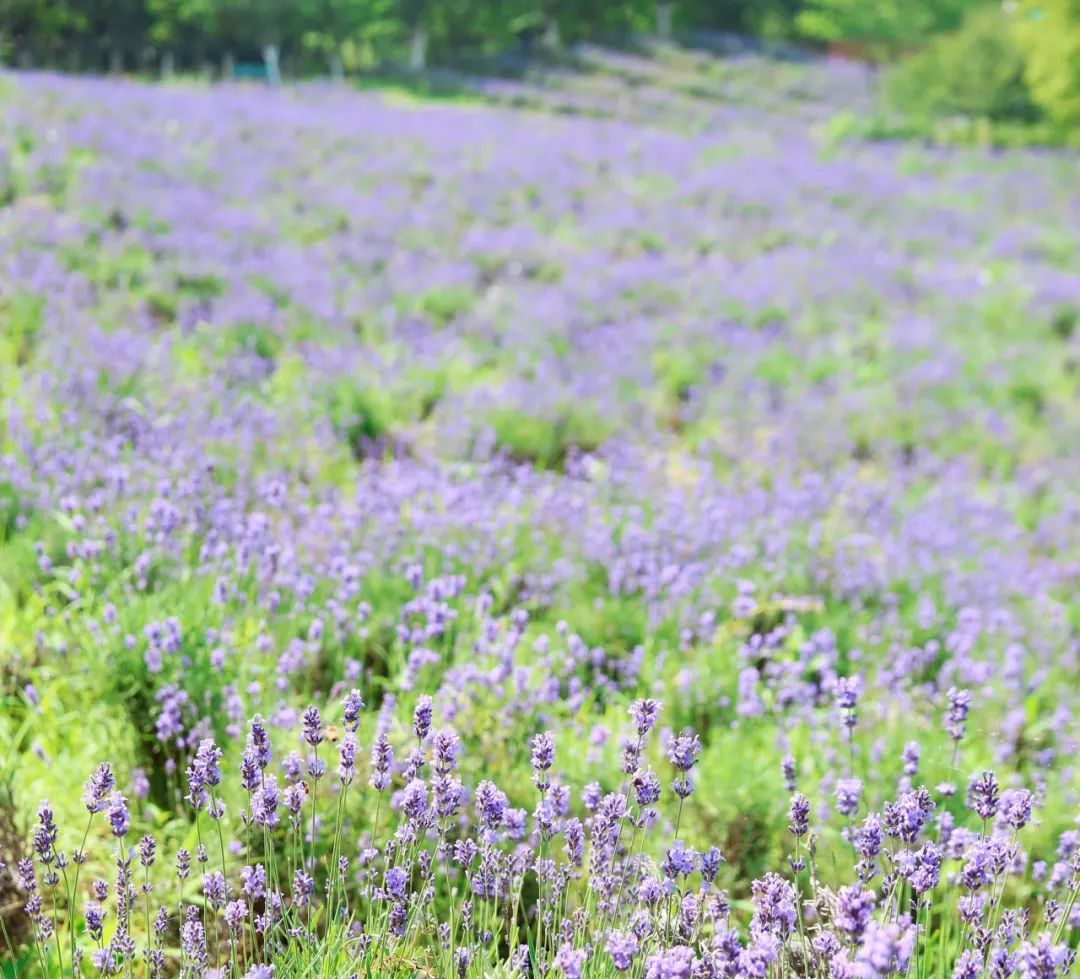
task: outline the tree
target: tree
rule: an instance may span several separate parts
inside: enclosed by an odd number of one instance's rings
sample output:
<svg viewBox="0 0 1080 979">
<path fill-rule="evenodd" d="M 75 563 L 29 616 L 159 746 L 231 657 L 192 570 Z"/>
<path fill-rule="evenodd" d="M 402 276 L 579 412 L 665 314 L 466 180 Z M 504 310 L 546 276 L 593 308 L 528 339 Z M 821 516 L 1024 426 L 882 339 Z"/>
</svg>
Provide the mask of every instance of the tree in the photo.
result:
<svg viewBox="0 0 1080 979">
<path fill-rule="evenodd" d="M 1023 0 L 1013 15 L 1015 36 L 1025 58 L 1025 79 L 1034 99 L 1050 119 L 1063 127 L 1080 126 L 1080 0 Z"/>
<path fill-rule="evenodd" d="M 957 28 L 971 9 L 985 0 L 855 0 L 808 0 L 805 8 L 796 16 L 796 25 L 805 37 L 825 42 L 852 42 L 860 46 L 864 53 L 875 58 L 891 58 L 932 35 Z"/>
</svg>

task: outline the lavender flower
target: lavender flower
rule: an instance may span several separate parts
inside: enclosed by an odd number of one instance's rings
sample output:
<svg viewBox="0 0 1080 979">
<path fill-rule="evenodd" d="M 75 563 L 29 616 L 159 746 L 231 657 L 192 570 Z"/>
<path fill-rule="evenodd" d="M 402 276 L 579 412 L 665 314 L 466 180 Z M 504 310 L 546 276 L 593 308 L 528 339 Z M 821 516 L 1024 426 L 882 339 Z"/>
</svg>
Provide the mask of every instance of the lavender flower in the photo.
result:
<svg viewBox="0 0 1080 979">
<path fill-rule="evenodd" d="M 371 758 L 371 774 L 369 782 L 372 788 L 380 791 L 390 786 L 390 772 L 394 759 L 393 751 L 385 734 L 379 734 L 372 747 Z"/>
<path fill-rule="evenodd" d="M 127 807 L 127 800 L 119 791 L 115 791 L 109 796 L 106 807 L 106 812 L 113 834 L 118 837 L 124 836 L 130 827 L 130 818 Z"/>
<path fill-rule="evenodd" d="M 106 763 L 102 763 L 91 777 L 86 781 L 83 802 L 90 813 L 101 812 L 105 807 L 107 798 L 115 787 L 115 780 L 110 765 Z"/>
<path fill-rule="evenodd" d="M 418 700 L 413 713 L 413 729 L 418 741 L 423 742 L 430 731 L 433 713 L 433 702 L 431 697 L 423 694 Z"/>
<path fill-rule="evenodd" d="M 796 793 L 791 800 L 789 814 L 789 830 L 797 839 L 805 836 L 809 831 L 809 821 L 811 809 L 809 801 L 802 793 Z"/>
<path fill-rule="evenodd" d="M 967 805 L 984 820 L 990 820 L 995 816 L 998 810 L 999 796 L 999 788 L 997 780 L 992 772 L 984 772 L 969 783 Z"/>
<path fill-rule="evenodd" d="M 611 956 L 613 965 L 617 971 L 622 972 L 628 971 L 632 967 L 634 959 L 639 950 L 639 942 L 637 937 L 631 932 L 614 931 L 609 934 L 605 946 L 606 950 Z"/>
<path fill-rule="evenodd" d="M 835 797 L 838 811 L 842 816 L 853 817 L 858 810 L 863 786 L 861 780 L 854 778 L 845 778 L 838 781 L 835 790 Z"/>
<path fill-rule="evenodd" d="M 661 702 L 652 699 L 645 698 L 634 701 L 630 706 L 629 711 L 634 722 L 639 737 L 643 737 L 655 726 L 663 706 Z"/>
<path fill-rule="evenodd" d="M 310 705 L 303 713 L 303 737 L 305 742 L 315 749 L 324 739 L 320 713 L 316 707 Z"/>
<path fill-rule="evenodd" d="M 970 708 L 971 700 L 971 692 L 953 687 L 947 691 L 948 706 L 945 729 L 951 739 L 957 743 L 963 739 L 966 728 L 966 722 Z"/>
</svg>

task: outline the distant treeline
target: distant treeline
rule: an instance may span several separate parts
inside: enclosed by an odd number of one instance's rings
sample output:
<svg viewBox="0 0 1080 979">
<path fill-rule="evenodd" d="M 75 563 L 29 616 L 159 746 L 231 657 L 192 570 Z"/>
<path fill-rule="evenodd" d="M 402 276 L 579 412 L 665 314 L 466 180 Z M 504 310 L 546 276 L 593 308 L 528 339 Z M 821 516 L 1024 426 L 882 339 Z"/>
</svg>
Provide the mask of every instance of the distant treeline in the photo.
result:
<svg viewBox="0 0 1080 979">
<path fill-rule="evenodd" d="M 9 65 L 57 67 L 75 71 L 161 71 L 215 69 L 232 72 L 237 64 L 259 62 L 271 77 L 276 76 L 282 59 L 297 72 L 340 72 L 391 64 L 413 67 L 559 46 L 579 40 L 614 40 L 645 35 L 669 36 L 684 31 L 723 31 L 768 38 L 854 43 L 856 51 L 872 55 L 898 50 L 926 35 L 955 26 L 970 8 L 987 0 L 679 0 L 300 0 L 4 0 L 0 5 L 0 56 Z"/>
</svg>

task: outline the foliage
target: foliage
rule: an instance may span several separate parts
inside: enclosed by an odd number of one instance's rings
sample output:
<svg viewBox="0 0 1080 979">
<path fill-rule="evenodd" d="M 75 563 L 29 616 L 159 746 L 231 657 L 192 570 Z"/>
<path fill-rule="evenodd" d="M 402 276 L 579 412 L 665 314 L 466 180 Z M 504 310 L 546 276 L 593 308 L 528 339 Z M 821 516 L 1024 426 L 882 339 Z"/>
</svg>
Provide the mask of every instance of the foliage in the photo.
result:
<svg viewBox="0 0 1080 979">
<path fill-rule="evenodd" d="M 969 10 L 984 4 L 984 0 L 885 0 L 870 3 L 863 0 L 810 0 L 796 18 L 796 24 L 806 37 L 827 42 L 853 42 L 864 47 L 868 54 L 891 57 L 914 44 L 938 33 L 951 30 L 959 25 Z"/>
<path fill-rule="evenodd" d="M 1009 18 L 997 10 L 985 10 L 971 15 L 957 32 L 935 39 L 922 51 L 902 61 L 886 78 L 885 93 L 889 101 L 898 108 L 912 114 L 937 116 L 961 115 L 998 121 L 1031 122 L 1037 114 L 1025 81 L 1025 64 L 1013 36 Z"/>
<path fill-rule="evenodd" d="M 1049 118 L 1067 131 L 1080 129 L 1080 5 L 1074 0 L 1022 0 L 1012 15 L 1017 42 L 1025 57 L 1025 77 L 1033 97 Z"/>
</svg>

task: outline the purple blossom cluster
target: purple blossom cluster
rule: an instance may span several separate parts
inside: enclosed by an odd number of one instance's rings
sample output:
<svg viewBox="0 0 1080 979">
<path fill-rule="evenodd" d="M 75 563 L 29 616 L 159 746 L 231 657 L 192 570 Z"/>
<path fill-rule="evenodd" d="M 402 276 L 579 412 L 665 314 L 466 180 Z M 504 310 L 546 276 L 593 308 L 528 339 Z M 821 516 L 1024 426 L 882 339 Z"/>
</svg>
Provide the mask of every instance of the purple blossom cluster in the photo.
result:
<svg viewBox="0 0 1080 979">
<path fill-rule="evenodd" d="M 663 756 L 680 776 L 694 768 L 701 742 L 690 730 L 671 739 L 665 751 L 640 719 L 658 720 L 663 706 L 654 700 L 635 700 L 628 711 L 637 766 L 618 788 L 594 790 L 565 780 L 553 732 L 540 732 L 527 744 L 536 783 L 524 808 L 489 779 L 466 784 L 460 738 L 448 725 L 431 734 L 436 704 L 421 696 L 412 714 L 414 746 L 398 760 L 378 750 L 371 754 L 369 786 L 354 780 L 363 699 L 353 689 L 334 712 L 350 730 L 337 739 L 314 705 L 296 719 L 291 735 L 309 757 L 305 768 L 276 751 L 259 716 L 248 724 L 247 746 L 233 769 L 210 737 L 200 743 L 188 772 L 188 812 L 199 840 L 195 855 L 177 850 L 172 879 L 150 876 L 158 862 L 158 841 L 149 833 L 134 841 L 128 807 L 109 764 L 102 764 L 86 783 L 87 836 L 107 824 L 112 850 L 114 881 L 92 880 L 85 899 L 78 878 L 88 853 L 57 848 L 62 835 L 48 802 L 39 806 L 31 856 L 19 862 L 18 877 L 38 959 L 81 974 L 87 960 L 102 975 L 265 976 L 299 944 L 342 941 L 352 961 L 376 972 L 422 961 L 442 975 L 479 976 L 496 966 L 518 976 L 632 975 L 694 979 L 768 979 L 798 959 L 805 974 L 854 978 L 938 974 L 1049 979 L 1071 975 L 1077 959 L 1069 937 L 1080 923 L 1080 834 L 1062 832 L 1050 871 L 1019 840 L 1038 802 L 1027 789 L 998 790 L 994 772 L 974 776 L 966 796 L 970 820 L 946 808 L 953 796 L 915 785 L 864 818 L 827 861 L 849 867 L 828 883 L 811 803 L 799 792 L 790 801 L 792 856 L 788 873 L 769 871 L 749 882 L 725 874 L 723 849 L 692 847 L 660 813 L 673 800 L 681 817 L 686 797 L 675 782 L 667 798 L 650 762 Z M 330 778 L 314 764 L 320 748 L 336 754 L 349 777 Z M 242 800 L 236 819 L 206 803 L 202 791 Z M 375 814 L 355 848 L 347 844 L 373 801 Z M 748 909 L 739 911 L 729 888 L 749 888 Z M 1037 882 L 1040 908 L 1033 912 L 1028 881 Z M 69 913 L 68 942 L 56 923 Z"/>
<path fill-rule="evenodd" d="M 873 143 L 830 149 L 816 127 L 867 81 L 855 66 L 715 65 L 688 52 L 679 64 L 584 49 L 593 74 L 474 85 L 494 106 L 409 106 L 343 89 L 168 86 L 27 74 L 1 80 L 0 260 L 0 609 L 11 654 L 0 663 L 0 756 L 17 758 L 0 790 L 0 936 L 20 974 L 282 979 L 290 973 L 665 979 L 1057 978 L 1075 973 L 1080 855 L 1075 592 L 1080 581 L 1077 482 L 1080 207 L 1074 158 L 1045 151 L 980 155 Z"/>
</svg>

